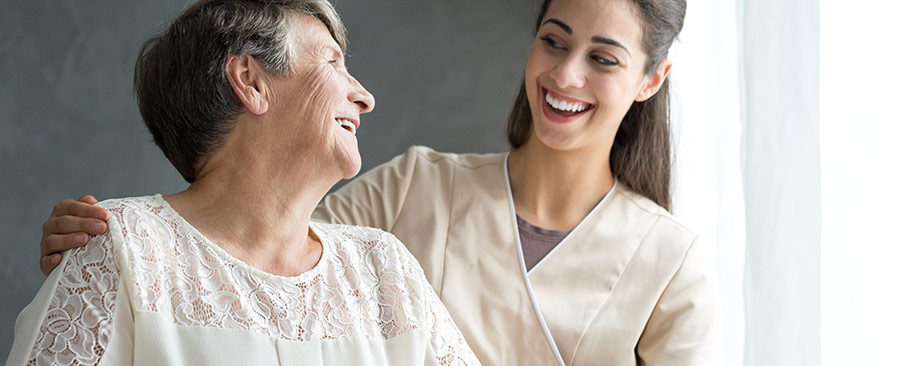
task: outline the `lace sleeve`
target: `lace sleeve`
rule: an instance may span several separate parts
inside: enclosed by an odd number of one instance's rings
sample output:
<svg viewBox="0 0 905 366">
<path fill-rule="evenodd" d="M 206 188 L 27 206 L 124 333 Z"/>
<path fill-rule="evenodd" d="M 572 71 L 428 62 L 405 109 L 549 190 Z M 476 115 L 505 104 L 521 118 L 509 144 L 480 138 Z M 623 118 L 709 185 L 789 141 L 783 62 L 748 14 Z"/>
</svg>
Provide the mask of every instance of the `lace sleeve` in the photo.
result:
<svg viewBox="0 0 905 366">
<path fill-rule="evenodd" d="M 446 308 L 426 278 L 417 260 L 406 248 L 404 244 L 394 237 L 398 249 L 403 253 L 404 265 L 411 279 L 421 284 L 425 326 L 429 328 L 429 344 L 437 358 L 439 365 L 443 366 L 482 365 L 465 340 L 463 335 L 452 319 Z"/>
<path fill-rule="evenodd" d="M 119 274 L 114 255 L 111 233 L 93 238 L 86 246 L 72 249 L 60 268 L 61 272 L 50 299 L 26 365 L 45 365 L 54 364 L 77 365 L 97 365 L 104 354 L 110 339 L 115 300 L 118 288 Z"/>
<path fill-rule="evenodd" d="M 426 304 L 428 323 L 430 327 L 430 344 L 434 351 L 440 365 L 446 366 L 459 365 L 480 365 L 480 362 L 475 355 L 466 342 L 463 336 L 451 318 L 447 310 L 425 279 L 425 284 L 427 285 Z"/>
</svg>

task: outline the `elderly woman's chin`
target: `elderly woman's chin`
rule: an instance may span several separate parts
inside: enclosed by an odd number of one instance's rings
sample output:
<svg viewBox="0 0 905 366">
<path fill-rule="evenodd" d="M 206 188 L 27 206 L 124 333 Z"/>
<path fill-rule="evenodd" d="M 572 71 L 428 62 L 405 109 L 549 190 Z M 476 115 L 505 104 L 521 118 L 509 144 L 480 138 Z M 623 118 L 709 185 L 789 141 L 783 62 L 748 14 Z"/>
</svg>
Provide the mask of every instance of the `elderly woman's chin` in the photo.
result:
<svg viewBox="0 0 905 366">
<path fill-rule="evenodd" d="M 350 179 L 355 177 L 360 171 L 362 165 L 360 155 L 356 154 L 354 156 L 350 156 L 348 160 L 348 164 L 343 167 L 342 172 L 343 172 L 342 177 L 344 179 Z"/>
<path fill-rule="evenodd" d="M 352 133 L 338 126 L 338 130 L 337 144 L 334 150 L 334 155 L 339 166 L 343 179 L 349 179 L 354 177 L 359 173 L 362 164 L 356 136 Z"/>
</svg>

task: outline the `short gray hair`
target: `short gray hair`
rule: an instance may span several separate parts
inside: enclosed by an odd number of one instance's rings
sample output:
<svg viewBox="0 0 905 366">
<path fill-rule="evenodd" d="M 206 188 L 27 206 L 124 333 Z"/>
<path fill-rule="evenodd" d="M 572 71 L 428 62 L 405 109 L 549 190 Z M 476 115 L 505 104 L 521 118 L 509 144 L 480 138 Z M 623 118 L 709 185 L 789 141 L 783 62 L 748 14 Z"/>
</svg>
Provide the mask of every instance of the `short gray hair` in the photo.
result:
<svg viewBox="0 0 905 366">
<path fill-rule="evenodd" d="M 308 15 L 322 21 L 344 53 L 347 45 L 346 30 L 334 8 L 327 0 L 201 0 L 188 8 L 164 31 L 146 41 L 140 49 L 134 76 L 134 86 L 140 112 L 157 145 L 187 182 L 195 182 L 197 164 L 207 155 L 221 148 L 241 109 L 241 104 L 234 94 L 225 74 L 225 62 L 230 55 L 251 55 L 267 70 L 278 75 L 287 75 L 291 70 L 292 43 L 292 20 L 294 16 Z"/>
</svg>

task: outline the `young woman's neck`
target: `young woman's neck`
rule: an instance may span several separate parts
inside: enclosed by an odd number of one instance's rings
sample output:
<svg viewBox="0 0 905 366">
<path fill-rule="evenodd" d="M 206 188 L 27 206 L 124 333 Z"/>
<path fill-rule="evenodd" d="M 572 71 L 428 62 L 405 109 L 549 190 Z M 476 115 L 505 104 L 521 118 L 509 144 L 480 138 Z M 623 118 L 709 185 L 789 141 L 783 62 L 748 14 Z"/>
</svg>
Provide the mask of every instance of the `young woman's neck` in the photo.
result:
<svg viewBox="0 0 905 366">
<path fill-rule="evenodd" d="M 583 149 L 567 151 L 553 150 L 532 138 L 526 144 L 513 151 L 509 156 L 508 167 L 515 208 L 518 215 L 534 225 L 553 230 L 572 230 L 589 213 L 612 188 L 614 180 L 609 163 L 609 149 Z"/>
<path fill-rule="evenodd" d="M 320 170 L 311 160 L 291 163 L 268 158 L 261 150 L 250 146 L 229 146 L 228 142 L 220 151 L 207 159 L 198 178 L 187 190 L 166 197 L 171 206 L 203 234 L 232 255 L 254 267 L 274 274 L 287 276 L 296 275 L 314 267 L 319 259 L 322 247 L 315 234 L 309 231 L 310 218 L 319 201 L 340 178 L 328 182 L 330 175 Z"/>
</svg>

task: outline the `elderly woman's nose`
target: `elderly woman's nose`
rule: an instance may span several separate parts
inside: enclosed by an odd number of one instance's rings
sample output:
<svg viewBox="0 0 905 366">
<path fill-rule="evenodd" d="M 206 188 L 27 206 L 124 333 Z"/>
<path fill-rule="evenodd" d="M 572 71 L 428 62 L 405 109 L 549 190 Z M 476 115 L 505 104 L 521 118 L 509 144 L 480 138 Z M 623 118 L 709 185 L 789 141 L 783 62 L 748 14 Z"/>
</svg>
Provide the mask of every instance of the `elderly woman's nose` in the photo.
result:
<svg viewBox="0 0 905 366">
<path fill-rule="evenodd" d="M 581 57 L 577 57 L 577 55 L 572 55 L 562 60 L 554 69 L 551 74 L 551 75 L 557 86 L 563 89 L 572 88 L 580 88 L 584 86 L 585 79 Z"/>
<path fill-rule="evenodd" d="M 348 99 L 359 107 L 361 113 L 367 113 L 373 110 L 376 102 L 372 94 L 365 89 L 355 78 L 350 76 L 350 80 L 352 84 Z"/>
</svg>

